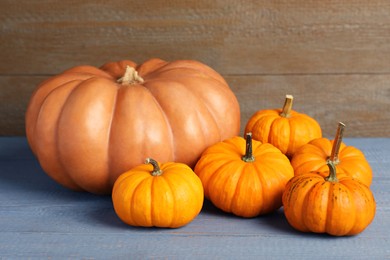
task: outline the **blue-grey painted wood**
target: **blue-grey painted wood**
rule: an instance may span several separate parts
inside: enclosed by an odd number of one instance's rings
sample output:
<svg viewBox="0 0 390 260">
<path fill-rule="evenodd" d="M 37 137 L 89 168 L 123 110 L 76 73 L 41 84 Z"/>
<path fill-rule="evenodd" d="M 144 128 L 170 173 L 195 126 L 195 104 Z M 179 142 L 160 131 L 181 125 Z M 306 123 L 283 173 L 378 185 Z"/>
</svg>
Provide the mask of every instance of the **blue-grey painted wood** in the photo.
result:
<svg viewBox="0 0 390 260">
<path fill-rule="evenodd" d="M 270 215 L 249 219 L 244 219 L 223 213 L 206 201 L 201 213 L 195 220 L 186 226 L 178 229 L 138 228 L 125 225 L 116 216 L 109 196 L 98 196 L 86 193 L 73 192 L 58 185 L 43 172 L 29 148 L 25 138 L 17 137 L 1 137 L 0 142 L 0 259 L 54 258 L 91 259 L 135 259 L 154 258 L 177 259 L 317 259 L 390 259 L 390 176 L 387 171 L 390 167 L 390 139 L 380 138 L 358 139 L 345 139 L 346 144 L 355 146 L 364 152 L 374 171 L 374 179 L 371 187 L 377 202 L 377 211 L 374 221 L 366 230 L 357 236 L 337 238 L 325 235 L 299 233 L 290 227 L 284 217 L 282 209 Z"/>
</svg>

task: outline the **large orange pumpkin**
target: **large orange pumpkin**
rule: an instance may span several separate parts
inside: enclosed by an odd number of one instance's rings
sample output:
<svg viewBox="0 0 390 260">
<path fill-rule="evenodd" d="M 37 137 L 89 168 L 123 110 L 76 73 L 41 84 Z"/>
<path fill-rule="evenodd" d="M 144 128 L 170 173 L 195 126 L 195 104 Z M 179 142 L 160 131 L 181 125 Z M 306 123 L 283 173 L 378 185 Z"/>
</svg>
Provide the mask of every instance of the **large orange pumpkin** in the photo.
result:
<svg viewBox="0 0 390 260">
<path fill-rule="evenodd" d="M 83 190 L 98 194 L 111 193 L 112 187 L 119 174 L 142 163 L 145 157 L 152 157 L 161 162 L 173 161 L 185 163 L 193 167 L 205 148 L 215 143 L 238 134 L 240 127 L 240 116 L 239 105 L 235 96 L 221 75 L 209 67 L 197 61 L 185 60 L 169 62 L 158 59 L 151 59 L 140 65 L 128 60 L 107 63 L 100 68 L 89 66 L 80 66 L 72 68 L 41 83 L 31 97 L 26 114 L 26 133 L 29 144 L 45 172 L 62 185 L 75 190 Z"/>
</svg>

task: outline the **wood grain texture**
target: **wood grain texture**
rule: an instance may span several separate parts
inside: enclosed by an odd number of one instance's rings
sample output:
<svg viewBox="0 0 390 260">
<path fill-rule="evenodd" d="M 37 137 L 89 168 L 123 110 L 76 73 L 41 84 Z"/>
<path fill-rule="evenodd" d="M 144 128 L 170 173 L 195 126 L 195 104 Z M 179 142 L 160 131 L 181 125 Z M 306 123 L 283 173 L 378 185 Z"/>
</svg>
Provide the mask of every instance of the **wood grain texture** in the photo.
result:
<svg viewBox="0 0 390 260">
<path fill-rule="evenodd" d="M 200 214 L 187 226 L 177 229 L 137 228 L 125 225 L 115 214 L 110 197 L 74 192 L 61 187 L 45 175 L 29 149 L 25 138 L 15 137 L 0 137 L 0 259 L 7 259 L 148 259 L 152 258 L 167 259 L 388 259 L 390 255 L 389 245 L 390 211 L 390 178 L 388 171 L 390 164 L 390 138 L 345 138 L 345 142 L 362 150 L 374 171 L 374 178 L 371 187 L 377 203 L 377 209 L 375 219 L 361 234 L 351 237 L 336 238 L 325 235 L 318 235 L 297 232 L 291 228 L 284 217 L 282 209 L 269 215 L 248 219 L 241 218 L 222 212 L 206 201 Z"/>
<path fill-rule="evenodd" d="M 390 113 L 386 111 L 390 108 L 390 75 L 288 75 L 280 76 L 256 76 L 236 77 L 230 76 L 226 77 L 231 87 L 236 94 L 239 101 L 242 115 L 241 133 L 249 119 L 257 110 L 267 109 L 282 108 L 286 94 L 292 94 L 294 98 L 293 109 L 299 112 L 307 114 L 318 121 L 325 137 L 334 138 L 338 122 L 344 122 L 347 126 L 345 135 L 351 137 L 361 136 L 369 137 L 390 136 Z"/>
<path fill-rule="evenodd" d="M 253 76 L 224 76 L 228 83 L 236 95 L 240 104 L 241 114 L 241 134 L 248 120 L 257 110 L 266 109 L 281 108 L 286 94 L 292 94 L 294 98 L 293 109 L 299 112 L 308 114 L 319 122 L 323 131 L 323 135 L 333 139 L 339 120 L 347 124 L 346 137 L 390 137 L 390 113 L 388 113 L 390 96 L 390 75 L 357 75 L 285 75 Z M 30 96 L 38 83 L 48 78 L 44 76 L 0 76 L 0 111 L 5 111 L 0 114 L 0 135 L 24 135 L 24 114 Z"/>
<path fill-rule="evenodd" d="M 232 86 L 239 99 L 245 101 L 242 122 L 255 107 L 247 107 L 256 101 L 250 96 L 253 91 L 250 87 L 254 82 L 272 82 L 274 92 L 262 92 L 263 102 L 276 101 L 276 95 L 285 94 L 275 88 L 296 90 L 297 94 L 305 92 L 305 105 L 311 102 L 306 97 L 314 94 L 312 85 L 318 80 L 324 80 L 315 85 L 326 87 L 321 82 L 327 82 L 326 91 L 322 88 L 320 92 L 335 103 L 344 99 L 340 92 L 354 91 L 348 100 L 359 101 L 359 109 L 347 108 L 340 116 L 328 114 L 335 109 L 324 106 L 317 106 L 314 114 L 323 125 L 331 125 L 334 119 L 345 116 L 354 122 L 352 136 L 390 136 L 389 131 L 385 126 L 389 123 L 387 110 L 389 106 L 389 88 L 385 83 L 390 74 L 390 2 L 382 0 L 365 1 L 359 0 L 325 1 L 303 0 L 283 1 L 183 0 L 157 1 L 153 0 L 139 1 L 116 0 L 112 1 L 62 1 L 54 0 L 32 1 L 23 0 L 19 1 L 1 0 L 0 5 L 0 135 L 24 135 L 22 115 L 29 94 L 41 77 L 53 75 L 73 66 L 87 64 L 98 66 L 110 60 L 131 59 L 139 63 L 153 57 L 159 57 L 167 60 L 194 59 L 206 63 L 233 82 L 241 82 L 242 87 Z M 367 121 L 372 123 L 373 127 L 363 126 Z M 21 82 L 15 79 L 21 77 L 29 81 Z M 256 91 L 263 87 L 257 83 Z M 306 87 L 297 85 L 306 82 Z"/>
<path fill-rule="evenodd" d="M 0 50 L 9 50 L 1 53 L 0 72 L 5 73 L 54 74 L 72 65 L 85 63 L 97 65 L 107 60 L 121 59 L 125 56 L 130 57 L 137 62 L 141 62 L 150 57 L 161 57 L 169 60 L 187 58 L 195 59 L 205 62 L 224 74 L 260 74 L 301 73 L 389 73 L 390 41 L 390 4 L 386 1 L 326 1 L 322 2 L 301 0 L 297 1 L 181 1 L 177 0 L 161 1 L 24 1 L 2 1 L 0 11 L 2 41 L 0 46 Z"/>
</svg>

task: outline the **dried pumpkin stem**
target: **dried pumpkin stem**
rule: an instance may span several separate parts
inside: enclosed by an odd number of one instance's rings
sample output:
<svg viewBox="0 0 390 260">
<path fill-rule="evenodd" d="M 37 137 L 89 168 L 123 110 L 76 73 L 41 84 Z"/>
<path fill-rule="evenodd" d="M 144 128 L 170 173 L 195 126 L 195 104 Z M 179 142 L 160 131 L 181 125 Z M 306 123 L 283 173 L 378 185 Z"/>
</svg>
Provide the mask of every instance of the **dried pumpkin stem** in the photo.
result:
<svg viewBox="0 0 390 260">
<path fill-rule="evenodd" d="M 139 84 L 144 82 L 144 79 L 138 75 L 138 72 L 132 67 L 127 65 L 126 70 L 122 78 L 118 79 L 118 81 L 116 82 L 123 84 L 121 85 L 126 85 Z"/>
<path fill-rule="evenodd" d="M 151 158 L 147 158 L 145 161 L 145 164 L 151 164 L 153 167 L 153 171 L 150 173 L 154 176 L 158 176 L 162 174 L 163 173 L 158 164 L 158 162 Z"/>
<path fill-rule="evenodd" d="M 339 152 L 342 141 L 344 131 L 345 127 L 345 124 L 341 122 L 339 122 L 338 127 L 335 138 L 333 142 L 332 150 L 329 159 L 331 161 L 336 165 L 339 163 Z"/>
<path fill-rule="evenodd" d="M 287 118 L 288 118 L 292 115 L 290 115 L 292 109 L 293 97 L 292 95 L 286 95 L 286 97 L 284 105 L 281 114 L 280 112 L 280 116 Z"/>
<path fill-rule="evenodd" d="M 338 182 L 338 180 L 336 170 L 336 166 L 334 161 L 329 160 L 328 159 L 327 164 L 329 168 L 329 173 L 328 177 L 325 178 L 326 181 L 333 182 Z"/>
<path fill-rule="evenodd" d="M 246 150 L 245 154 L 242 158 L 243 161 L 248 162 L 254 162 L 255 160 L 255 158 L 252 153 L 252 133 L 247 133 L 246 136 Z"/>
</svg>

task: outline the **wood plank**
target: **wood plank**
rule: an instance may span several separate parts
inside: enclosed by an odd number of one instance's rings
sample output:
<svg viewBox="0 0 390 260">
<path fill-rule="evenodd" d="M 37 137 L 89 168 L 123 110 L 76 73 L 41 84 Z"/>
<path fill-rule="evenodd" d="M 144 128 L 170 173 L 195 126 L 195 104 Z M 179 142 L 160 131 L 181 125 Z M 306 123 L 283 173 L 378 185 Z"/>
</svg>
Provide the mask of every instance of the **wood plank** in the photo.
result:
<svg viewBox="0 0 390 260">
<path fill-rule="evenodd" d="M 29 99 L 37 85 L 47 77 L 43 76 L 0 76 L 0 136 L 8 135 L 25 135 L 24 123 L 25 119 L 24 117 Z"/>
<path fill-rule="evenodd" d="M 139 63 L 151 57 L 159 57 L 170 60 L 181 59 L 196 59 L 208 64 L 223 74 L 245 74 L 372 73 L 390 73 L 390 4 L 384 0 L 363 1 L 359 0 L 328 1 L 324 2 L 302 0 L 288 1 L 211 1 L 207 0 L 191 1 L 172 0 L 164 1 L 130 1 L 120 0 L 107 2 L 90 0 L 82 1 L 22 1 L 1 1 L 0 6 L 0 61 L 0 74 L 54 74 L 66 68 L 80 64 L 99 65 L 109 60 L 132 59 Z"/>
<path fill-rule="evenodd" d="M 317 120 L 321 126 L 324 137 L 333 138 L 339 121 L 343 122 L 347 125 L 345 136 L 354 137 L 371 137 L 390 136 L 390 115 L 389 111 L 390 89 L 390 75 L 302 75 L 256 76 L 237 77 L 227 76 L 226 79 L 238 98 L 241 110 L 241 130 L 243 131 L 246 123 L 257 110 L 279 108 L 283 106 L 285 95 L 291 93 L 294 97 L 293 109 L 299 112 L 307 114 Z"/>
<path fill-rule="evenodd" d="M 367 139 L 345 139 L 346 144 L 361 148 L 375 173 L 371 187 L 377 203 L 377 209 L 374 221 L 358 236 L 336 238 L 325 235 L 303 233 L 293 230 L 284 217 L 282 209 L 272 214 L 249 219 L 240 218 L 222 212 L 206 201 L 200 214 L 188 225 L 178 229 L 138 228 L 125 225 L 115 214 L 110 197 L 70 191 L 57 184 L 45 175 L 29 149 L 25 138 L 9 138 L 1 137 L 0 145 L 0 258 L 11 259 L 47 258 L 62 259 L 144 259 L 154 258 L 185 259 L 314 259 L 320 258 L 339 259 L 387 259 L 389 255 L 390 201 L 390 178 L 388 171 L 390 164 L 390 139 L 371 138 Z M 324 248 L 331 249 L 324 252 Z"/>
<path fill-rule="evenodd" d="M 390 137 L 390 113 L 388 112 L 390 96 L 390 75 L 366 74 L 368 75 L 280 75 L 258 76 L 224 76 L 240 102 L 241 113 L 241 130 L 243 131 L 246 123 L 252 114 L 258 110 L 280 108 L 283 104 L 285 95 L 291 93 L 294 97 L 294 109 L 299 112 L 305 113 L 316 119 L 320 124 L 326 137 L 333 137 L 339 120 L 347 124 L 346 137 Z M 24 135 L 24 113 L 31 94 L 38 83 L 48 77 L 44 76 L 0 76 L 0 135 Z"/>
</svg>

